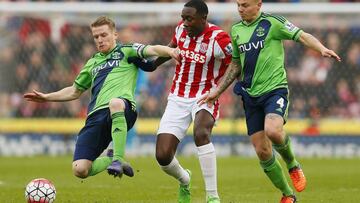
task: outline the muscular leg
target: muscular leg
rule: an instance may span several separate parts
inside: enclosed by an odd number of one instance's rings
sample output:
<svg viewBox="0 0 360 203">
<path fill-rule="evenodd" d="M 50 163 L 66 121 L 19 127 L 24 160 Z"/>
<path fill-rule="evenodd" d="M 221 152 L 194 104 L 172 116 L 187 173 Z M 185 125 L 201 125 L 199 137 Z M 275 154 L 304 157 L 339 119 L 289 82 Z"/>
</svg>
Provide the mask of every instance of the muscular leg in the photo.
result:
<svg viewBox="0 0 360 203">
<path fill-rule="evenodd" d="M 217 175 L 216 158 L 215 149 L 213 145 L 210 141 L 210 137 L 215 120 L 209 112 L 205 110 L 201 110 L 196 113 L 194 124 L 194 138 L 198 151 L 198 155 L 201 168 L 204 179 L 206 192 L 208 197 L 218 197 L 217 186 Z"/>
<path fill-rule="evenodd" d="M 267 137 L 272 140 L 275 149 L 281 156 L 285 162 L 289 171 L 290 177 L 295 189 L 299 192 L 303 191 L 306 186 L 306 179 L 300 165 L 295 158 L 295 156 L 291 146 L 290 138 L 285 135 L 283 128 L 283 119 L 280 115 L 270 113 L 266 115 L 265 120 L 265 133 Z"/>
<path fill-rule="evenodd" d="M 275 187 L 276 187 L 281 190 L 281 192 L 287 196 L 292 195 L 293 191 L 292 190 L 288 184 L 280 164 L 274 155 L 272 151 L 272 145 L 270 139 L 266 136 L 264 131 L 260 131 L 251 135 L 251 141 L 260 160 L 260 164 L 264 171 Z"/>
<path fill-rule="evenodd" d="M 175 156 L 176 151 L 179 141 L 175 136 L 171 134 L 162 133 L 157 136 L 156 147 L 156 158 L 162 170 L 169 175 L 175 178 L 183 185 L 187 185 L 189 182 L 190 178 L 188 173 L 181 166 Z"/>
<path fill-rule="evenodd" d="M 284 121 L 282 117 L 281 116 L 276 114 L 271 113 L 266 115 L 265 120 L 265 133 L 268 138 L 272 141 L 274 148 L 281 156 L 285 162 L 287 166 L 288 169 L 292 168 L 298 165 L 300 164 L 296 161 L 294 153 L 291 146 L 290 138 L 286 135 L 284 130 L 283 129 L 283 125 Z"/>
</svg>

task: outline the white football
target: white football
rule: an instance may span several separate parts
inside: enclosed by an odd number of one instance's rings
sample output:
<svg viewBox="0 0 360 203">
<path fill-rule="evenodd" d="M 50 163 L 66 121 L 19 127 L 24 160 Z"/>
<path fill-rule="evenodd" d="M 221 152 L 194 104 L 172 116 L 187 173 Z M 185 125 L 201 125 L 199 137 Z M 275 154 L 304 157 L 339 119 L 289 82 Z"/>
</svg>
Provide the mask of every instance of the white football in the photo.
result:
<svg viewBox="0 0 360 203">
<path fill-rule="evenodd" d="M 56 195 L 56 193 L 55 186 L 48 180 L 43 178 L 40 178 L 30 181 L 26 187 L 25 192 L 25 197 L 27 202 L 30 203 L 53 203 L 55 199 Z"/>
</svg>

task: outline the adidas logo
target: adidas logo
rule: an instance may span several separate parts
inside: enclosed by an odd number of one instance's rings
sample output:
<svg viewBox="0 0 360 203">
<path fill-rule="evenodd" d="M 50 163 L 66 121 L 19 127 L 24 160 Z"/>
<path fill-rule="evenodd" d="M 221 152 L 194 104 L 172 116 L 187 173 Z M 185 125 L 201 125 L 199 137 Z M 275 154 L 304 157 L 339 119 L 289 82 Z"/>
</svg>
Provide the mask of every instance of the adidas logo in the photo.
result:
<svg viewBox="0 0 360 203">
<path fill-rule="evenodd" d="M 115 128 L 113 132 L 114 133 L 123 131 L 121 129 L 117 128 Z"/>
<path fill-rule="evenodd" d="M 276 111 L 283 113 L 283 110 L 281 108 L 277 108 Z"/>
</svg>

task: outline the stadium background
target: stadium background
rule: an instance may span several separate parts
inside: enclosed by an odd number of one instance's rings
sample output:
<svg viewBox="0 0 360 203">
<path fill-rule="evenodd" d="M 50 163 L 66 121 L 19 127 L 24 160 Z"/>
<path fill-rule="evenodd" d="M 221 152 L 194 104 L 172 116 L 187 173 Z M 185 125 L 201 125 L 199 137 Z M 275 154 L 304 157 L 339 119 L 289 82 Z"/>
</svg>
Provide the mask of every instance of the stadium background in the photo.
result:
<svg viewBox="0 0 360 203">
<path fill-rule="evenodd" d="M 46 92 L 57 90 L 71 84 L 85 61 L 96 51 L 90 34 L 88 25 L 98 16 L 105 14 L 115 19 L 120 35 L 119 39 L 121 43 L 139 42 L 146 44 L 167 44 L 170 40 L 175 26 L 179 19 L 183 3 L 102 3 L 98 2 L 84 3 L 73 2 L 69 3 L 1 2 L 0 7 L 1 11 L 0 18 L 0 66 L 0 107 L 0 155 L 62 154 L 71 153 L 76 134 L 83 124 L 89 99 L 89 93 L 82 96 L 80 100 L 64 103 L 52 103 L 38 104 L 26 102 L 22 99 L 23 93 L 36 89 Z M 286 64 L 290 89 L 290 98 L 289 121 L 286 125 L 287 132 L 294 137 L 297 154 L 309 156 L 360 156 L 360 8 L 359 4 L 344 3 L 340 4 L 304 3 L 270 3 L 264 5 L 264 11 L 283 15 L 295 24 L 319 38 L 326 46 L 338 53 L 344 60 L 340 63 L 321 57 L 319 54 L 291 41 L 285 42 Z M 156 131 L 161 115 L 164 110 L 168 92 L 174 70 L 173 62 L 169 62 L 151 74 L 140 73 L 137 99 L 138 103 L 139 119 L 136 126 L 136 138 L 131 140 L 130 148 L 137 149 L 131 153 L 144 154 L 152 154 Z M 249 150 L 249 146 L 241 101 L 229 88 L 221 97 L 221 118 L 214 132 L 214 140 L 219 149 L 217 153 L 225 155 L 237 154 L 254 155 L 253 150 Z M 209 21 L 219 25 L 226 31 L 239 19 L 235 3 L 209 3 L 210 10 Z M 194 153 L 190 135 L 181 147 L 179 152 Z"/>
</svg>

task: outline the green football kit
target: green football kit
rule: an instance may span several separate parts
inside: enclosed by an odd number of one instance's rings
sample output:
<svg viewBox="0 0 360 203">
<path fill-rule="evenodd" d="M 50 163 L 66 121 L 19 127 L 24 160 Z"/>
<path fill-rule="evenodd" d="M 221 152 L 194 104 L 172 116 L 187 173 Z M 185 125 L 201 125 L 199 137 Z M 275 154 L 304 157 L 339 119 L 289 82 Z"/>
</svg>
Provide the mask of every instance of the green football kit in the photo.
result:
<svg viewBox="0 0 360 203">
<path fill-rule="evenodd" d="M 129 57 L 145 58 L 147 46 L 140 44 L 133 44 L 125 45 L 117 44 L 115 48 L 106 54 L 98 53 L 88 60 L 75 80 L 74 84 L 77 89 L 84 91 L 91 88 L 91 98 L 88 107 L 88 115 L 85 126 L 80 131 L 77 138 L 74 155 L 74 161 L 81 159 L 85 159 L 93 161 L 92 165 L 88 175 L 93 176 L 107 169 L 109 174 L 116 176 L 120 176 L 121 166 L 126 165 L 124 158 L 127 132 L 134 124 L 137 118 L 136 105 L 134 97 L 138 71 L 138 67 L 132 63 L 127 62 Z M 125 107 L 124 111 L 120 111 L 111 113 L 109 109 L 109 101 L 116 98 L 124 99 Z M 113 152 L 106 156 L 99 157 L 102 152 L 106 149 L 111 141 L 113 142 Z M 124 170 L 124 174 L 131 176 L 134 174 L 130 166 L 128 171 Z"/>
<path fill-rule="evenodd" d="M 241 76 L 240 81 L 235 84 L 234 92 L 242 97 L 245 112 L 248 135 L 253 135 L 258 132 L 264 131 L 265 116 L 271 113 L 281 115 L 286 121 L 288 106 L 288 86 L 285 67 L 284 66 L 284 49 L 282 40 L 292 40 L 297 41 L 303 31 L 295 26 L 282 16 L 273 15 L 262 12 L 253 22 L 249 23 L 241 21 L 233 25 L 231 30 L 231 34 L 233 50 L 233 59 L 238 59 L 241 63 Z M 265 160 L 261 160 L 260 164 L 264 171 L 275 187 L 279 189 L 285 196 L 293 195 L 293 191 L 289 185 L 282 171 L 282 167 L 273 152 L 271 159 Z M 281 144 L 274 144 L 273 147 L 282 157 L 286 164 L 289 170 L 299 165 L 295 158 L 289 137 L 285 137 L 285 142 Z"/>
</svg>

